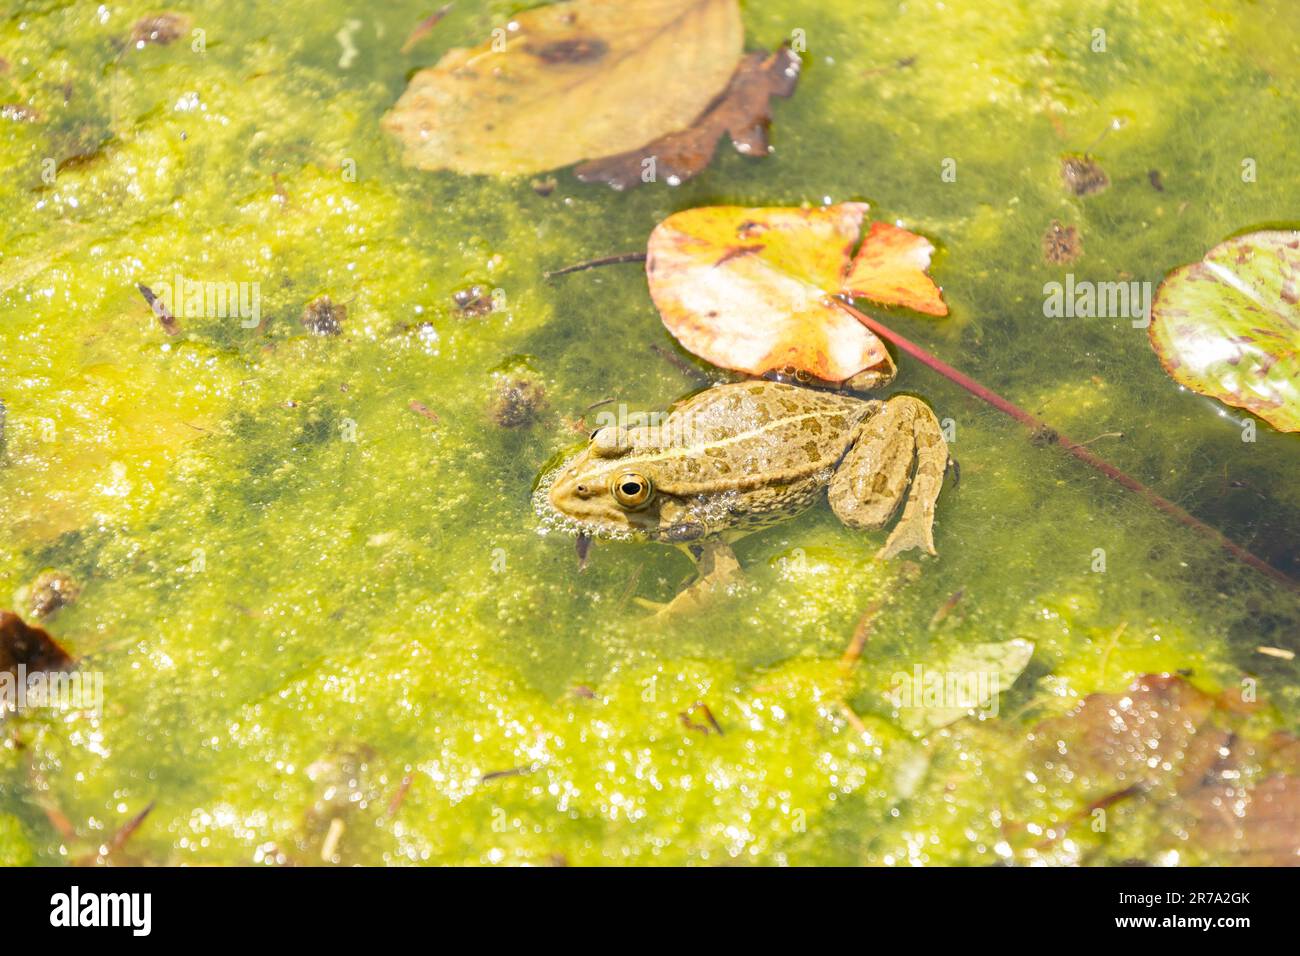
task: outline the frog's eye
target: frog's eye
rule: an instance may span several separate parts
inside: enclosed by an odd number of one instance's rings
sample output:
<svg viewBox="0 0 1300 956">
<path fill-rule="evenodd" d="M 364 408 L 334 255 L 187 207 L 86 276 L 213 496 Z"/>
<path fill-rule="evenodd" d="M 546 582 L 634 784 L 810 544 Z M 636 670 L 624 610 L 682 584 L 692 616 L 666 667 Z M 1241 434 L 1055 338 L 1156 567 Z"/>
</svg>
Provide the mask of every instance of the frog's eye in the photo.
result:
<svg viewBox="0 0 1300 956">
<path fill-rule="evenodd" d="M 636 509 L 644 506 L 650 501 L 653 491 L 650 480 L 641 474 L 626 472 L 616 476 L 611 485 L 611 491 L 617 502 L 622 506 L 629 509 Z"/>
</svg>

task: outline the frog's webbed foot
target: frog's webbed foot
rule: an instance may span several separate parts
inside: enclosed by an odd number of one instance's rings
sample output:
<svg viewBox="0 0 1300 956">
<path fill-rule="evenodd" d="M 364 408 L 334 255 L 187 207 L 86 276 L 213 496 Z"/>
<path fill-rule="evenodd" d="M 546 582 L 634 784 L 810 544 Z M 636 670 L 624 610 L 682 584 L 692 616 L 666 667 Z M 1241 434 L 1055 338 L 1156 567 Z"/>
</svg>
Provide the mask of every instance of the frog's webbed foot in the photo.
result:
<svg viewBox="0 0 1300 956">
<path fill-rule="evenodd" d="M 732 548 L 721 539 L 710 538 L 682 546 L 696 563 L 698 575 L 694 581 L 675 596 L 670 602 L 663 604 L 642 599 L 635 599 L 638 604 L 656 612 L 657 617 L 669 617 L 702 609 L 743 582 L 745 577 Z"/>
<path fill-rule="evenodd" d="M 902 516 L 876 557 L 884 560 L 917 547 L 935 555 L 932 530 L 936 499 L 940 493 L 948 457 L 947 446 L 934 413 L 923 401 L 907 396 L 895 396 L 864 424 L 863 430 L 831 480 L 828 495 L 833 512 L 848 526 L 876 530 L 886 525 L 906 496 Z"/>
</svg>

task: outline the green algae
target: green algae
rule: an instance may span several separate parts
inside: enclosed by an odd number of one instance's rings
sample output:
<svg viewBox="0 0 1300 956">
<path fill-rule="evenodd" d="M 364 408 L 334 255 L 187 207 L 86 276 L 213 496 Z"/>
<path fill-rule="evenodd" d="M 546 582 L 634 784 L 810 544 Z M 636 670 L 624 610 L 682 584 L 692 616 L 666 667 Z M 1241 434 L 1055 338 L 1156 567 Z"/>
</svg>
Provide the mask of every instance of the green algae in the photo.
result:
<svg viewBox="0 0 1300 956">
<path fill-rule="evenodd" d="M 1199 537 L 904 357 L 895 388 L 924 396 L 954 427 L 961 478 L 940 499 L 935 559 L 912 581 L 870 560 L 879 538 L 846 530 L 823 508 L 739 542 L 752 587 L 731 603 L 672 626 L 651 623 L 631 597 L 666 600 L 690 571 L 680 554 L 657 546 L 599 542 L 580 573 L 570 538 L 540 534 L 529 493 L 541 465 L 579 437 L 574 424 L 596 401 L 659 410 L 700 382 L 654 349 L 673 349 L 633 265 L 543 280 L 543 271 L 588 257 L 641 249 L 652 226 L 672 211 L 713 202 L 771 205 L 863 199 L 941 246 L 933 270 L 954 313 L 942 322 L 891 313 L 884 321 L 1082 442 L 1142 482 L 1296 575 L 1295 439 L 1264 428 L 1246 444 L 1236 414 L 1177 388 L 1128 319 L 1046 319 L 1042 289 L 1066 270 L 1042 262 L 1039 239 L 1055 218 L 1081 230 L 1077 279 L 1152 281 L 1244 227 L 1296 217 L 1300 185 L 1287 169 L 1297 130 L 1297 32 L 1260 24 L 1298 16 L 1287 3 L 1006 2 L 748 4 L 747 41 L 769 47 L 802 29 L 808 46 L 800 89 L 775 107 L 774 155 L 758 162 L 722 150 L 710 171 L 677 189 L 654 184 L 624 194 L 578 184 L 563 170 L 545 197 L 527 183 L 406 171 L 376 125 L 412 70 L 500 22 L 517 4 L 460 4 L 409 57 L 394 52 L 428 10 L 406 2 L 361 15 L 298 0 L 261 19 L 239 4 L 180 4 L 205 40 L 123 50 L 119 41 L 150 7 L 25 2 L 0 23 L 0 101 L 29 104 L 41 121 L 0 120 L 0 398 L 7 409 L 0 489 L 0 596 L 15 593 L 47 566 L 73 574 L 83 589 L 47 626 L 106 681 L 103 716 L 36 713 L 5 720 L 0 758 L 0 861 L 53 863 L 73 857 L 36 802 L 52 799 L 93 844 L 156 801 L 129 849 L 146 862 L 903 864 L 1152 859 L 1169 844 L 1152 813 L 1126 810 L 1088 853 L 1008 851 L 1000 831 L 1008 806 L 1040 826 L 1069 816 L 1069 800 L 1022 777 L 1023 736 L 1038 720 L 1147 671 L 1183 671 L 1211 692 L 1257 680 L 1269 727 L 1294 729 L 1300 698 L 1294 663 L 1258 655 L 1256 645 L 1295 646 L 1297 600 Z M 895 673 L 949 658 L 957 647 L 1032 640 L 1035 657 L 989 721 L 964 720 L 919 741 L 902 728 L 884 695 Z M 245 329 L 238 315 L 181 317 L 182 335 L 167 338 L 135 289 L 175 277 L 259 284 L 262 326 Z M 536 425 L 503 430 L 490 414 L 500 375 L 520 367 L 546 392 Z M 1090 150 L 1112 186 L 1082 199 L 1063 189 L 1060 158 Z M 349 309 L 340 336 L 310 336 L 298 321 L 305 304 L 323 292 Z M 863 611 L 885 600 L 860 660 L 846 672 L 838 662 Z M 453 293 L 476 284 L 500 291 L 495 311 L 474 317 L 456 310 Z M 343 70 L 336 33 L 355 17 L 356 59 Z M 347 828 L 321 861 L 331 820 Z M 699 730 L 702 701 L 724 733 Z M 932 627 L 935 611 L 960 589 L 952 614 Z"/>
</svg>

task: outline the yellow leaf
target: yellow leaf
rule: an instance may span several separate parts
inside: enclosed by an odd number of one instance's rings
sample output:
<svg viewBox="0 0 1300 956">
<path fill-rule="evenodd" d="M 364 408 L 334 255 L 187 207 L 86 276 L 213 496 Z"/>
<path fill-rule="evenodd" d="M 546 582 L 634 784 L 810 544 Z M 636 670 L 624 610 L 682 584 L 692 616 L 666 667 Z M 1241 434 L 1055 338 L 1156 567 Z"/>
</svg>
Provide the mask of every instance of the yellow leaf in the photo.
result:
<svg viewBox="0 0 1300 956">
<path fill-rule="evenodd" d="M 945 317 L 949 312 L 939 289 L 926 273 L 934 248 L 928 239 L 888 223 L 874 222 L 854 259 L 843 290 L 848 293 L 888 305 L 901 305 L 923 313 Z"/>
<path fill-rule="evenodd" d="M 887 359 L 885 347 L 872 333 L 832 302 L 832 296 L 840 291 L 868 207 L 862 203 L 844 203 L 820 208 L 780 208 L 706 207 L 679 212 L 662 221 L 651 234 L 648 245 L 647 272 L 651 295 L 668 329 L 687 350 L 719 366 L 757 374 L 793 367 L 827 381 L 840 382 Z"/>
<path fill-rule="evenodd" d="M 405 162 L 429 170 L 448 169 L 463 173 L 528 174 L 628 151 L 690 125 L 727 86 L 742 52 L 743 30 L 737 0 L 573 0 L 521 12 L 478 47 L 451 49 L 436 66 L 418 72 L 382 124 L 405 144 Z"/>
</svg>

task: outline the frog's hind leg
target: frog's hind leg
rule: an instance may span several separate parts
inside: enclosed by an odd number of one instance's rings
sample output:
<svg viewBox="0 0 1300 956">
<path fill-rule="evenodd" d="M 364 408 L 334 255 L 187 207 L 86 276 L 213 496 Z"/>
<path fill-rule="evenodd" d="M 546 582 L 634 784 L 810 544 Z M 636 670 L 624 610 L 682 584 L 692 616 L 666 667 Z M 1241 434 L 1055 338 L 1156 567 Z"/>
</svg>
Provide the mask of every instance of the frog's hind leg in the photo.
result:
<svg viewBox="0 0 1300 956">
<path fill-rule="evenodd" d="M 666 604 L 662 604 L 639 598 L 635 602 L 663 616 L 672 616 L 701 609 L 745 580 L 745 576 L 731 547 L 723 539 L 712 537 L 681 546 L 697 565 L 697 578 Z"/>
<path fill-rule="evenodd" d="M 886 525 L 906 496 L 902 516 L 876 557 L 886 559 L 916 547 L 935 555 L 932 530 L 935 507 L 947 465 L 947 446 L 932 410 L 923 401 L 907 396 L 895 396 L 864 424 L 857 440 L 837 469 L 827 492 L 834 513 L 850 527 L 878 530 Z"/>
</svg>

